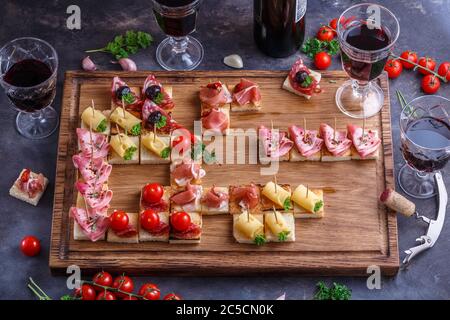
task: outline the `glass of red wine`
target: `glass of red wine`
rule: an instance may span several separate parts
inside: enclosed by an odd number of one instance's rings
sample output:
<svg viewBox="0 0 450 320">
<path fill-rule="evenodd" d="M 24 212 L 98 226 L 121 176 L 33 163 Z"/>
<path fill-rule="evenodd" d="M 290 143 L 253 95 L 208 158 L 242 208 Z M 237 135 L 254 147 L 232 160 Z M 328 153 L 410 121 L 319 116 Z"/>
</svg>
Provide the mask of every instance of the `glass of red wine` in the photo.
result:
<svg viewBox="0 0 450 320">
<path fill-rule="evenodd" d="M 20 134 L 29 139 L 40 139 L 48 137 L 57 129 L 59 122 L 59 118 L 57 112 L 50 106 L 55 98 L 56 92 L 58 61 L 58 57 L 54 48 L 48 43 L 42 40 L 35 38 L 18 38 L 6 44 L 0 51 L 0 84 L 4 89 L 12 107 L 19 111 L 16 120 L 16 127 Z"/>
<path fill-rule="evenodd" d="M 411 197 L 422 199 L 430 198 L 436 194 L 436 189 L 433 177 L 433 172 L 443 169 L 446 165 L 450 158 L 450 100 L 443 97 L 429 95 L 416 98 L 403 108 L 400 119 L 401 141 L 401 150 L 406 163 L 399 172 L 398 181 L 402 189 Z"/>
<path fill-rule="evenodd" d="M 168 37 L 159 44 L 156 53 L 156 57 L 159 64 L 165 69 L 170 71 L 175 70 L 183 71 L 195 69 L 202 61 L 204 54 L 204 50 L 200 42 L 189 35 L 195 31 L 198 11 L 201 0 L 153 0 L 153 11 L 156 18 L 157 22 L 162 30 Z"/>
<path fill-rule="evenodd" d="M 375 115 L 383 108 L 384 96 L 382 89 L 374 80 L 380 76 L 398 38 L 400 30 L 399 23 L 393 13 L 386 8 L 376 4 L 362 3 L 351 7 L 342 13 L 337 28 L 338 39 L 340 46 L 343 69 L 347 72 L 351 79 L 343 84 L 336 93 L 336 104 L 343 113 L 354 118 L 368 118 Z"/>
</svg>

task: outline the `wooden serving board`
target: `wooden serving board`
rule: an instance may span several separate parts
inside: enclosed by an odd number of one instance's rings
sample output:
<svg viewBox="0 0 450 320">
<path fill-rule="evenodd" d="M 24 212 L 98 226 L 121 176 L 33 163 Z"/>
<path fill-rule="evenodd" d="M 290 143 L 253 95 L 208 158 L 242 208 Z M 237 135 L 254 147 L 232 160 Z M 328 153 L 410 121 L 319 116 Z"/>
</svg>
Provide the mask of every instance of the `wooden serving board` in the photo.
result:
<svg viewBox="0 0 450 320">
<path fill-rule="evenodd" d="M 388 81 L 384 74 L 379 81 L 386 95 L 383 111 L 378 115 L 366 121 L 367 128 L 377 129 L 382 133 L 383 147 L 379 161 L 353 161 L 330 163 L 280 163 L 278 183 L 307 184 L 312 188 L 325 187 L 325 218 L 318 220 L 296 220 L 296 243 L 272 244 L 261 247 L 236 243 L 232 235 L 232 216 L 207 216 L 203 218 L 203 235 L 200 245 L 172 245 L 164 243 L 143 243 L 132 245 L 73 241 L 73 224 L 68 213 L 76 198 L 74 184 L 77 173 L 70 158 L 77 152 L 76 128 L 80 125 L 80 113 L 94 99 L 98 109 L 110 109 L 110 89 L 112 78 L 118 73 L 108 72 L 66 72 L 60 132 L 50 257 L 50 267 L 53 272 L 64 272 L 67 266 L 76 264 L 86 271 L 107 270 L 128 272 L 132 274 L 200 275 L 301 274 L 338 275 L 365 275 L 368 266 L 379 265 L 385 275 L 394 275 L 399 267 L 396 217 L 378 203 L 378 196 L 384 188 L 394 186 Z M 348 78 L 343 71 L 323 72 L 322 93 L 309 101 L 280 89 L 287 72 L 269 71 L 198 71 L 194 72 L 154 72 L 163 83 L 172 85 L 175 104 L 174 119 L 193 130 L 193 121 L 200 118 L 198 88 L 212 80 L 220 80 L 228 84 L 236 84 L 242 76 L 260 84 L 263 98 L 263 111 L 255 114 L 231 114 L 232 128 L 256 128 L 260 125 L 269 126 L 272 119 L 275 127 L 284 129 L 293 124 L 302 125 L 305 117 L 309 128 L 318 127 L 321 122 L 333 123 L 336 116 L 339 129 L 345 129 L 346 123 L 353 122 L 361 125 L 361 121 L 348 118 L 337 109 L 334 102 L 337 88 Z M 138 212 L 140 188 L 147 183 L 154 181 L 169 186 L 169 165 L 115 165 L 108 185 L 114 192 L 112 208 Z M 240 165 L 204 166 L 207 172 L 204 185 L 227 186 L 252 182 L 264 184 L 273 178 L 260 175 L 261 165 Z M 119 73 L 131 85 L 141 86 L 148 72 Z"/>
</svg>

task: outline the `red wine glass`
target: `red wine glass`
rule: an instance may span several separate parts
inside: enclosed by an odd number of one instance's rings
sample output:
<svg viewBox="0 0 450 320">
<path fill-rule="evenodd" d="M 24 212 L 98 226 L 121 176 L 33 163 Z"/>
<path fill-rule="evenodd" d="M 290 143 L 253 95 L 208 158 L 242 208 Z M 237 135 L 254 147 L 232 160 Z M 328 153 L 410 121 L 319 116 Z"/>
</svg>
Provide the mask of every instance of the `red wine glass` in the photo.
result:
<svg viewBox="0 0 450 320">
<path fill-rule="evenodd" d="M 50 106 L 55 98 L 56 92 L 58 61 L 58 57 L 54 48 L 48 43 L 40 39 L 27 37 L 13 40 L 0 49 L 0 83 L 9 99 L 11 106 L 20 112 L 16 118 L 16 127 L 20 134 L 29 139 L 40 139 L 48 137 L 57 129 L 59 122 L 59 117 L 56 111 Z"/>
<path fill-rule="evenodd" d="M 406 163 L 399 172 L 398 181 L 400 186 L 409 196 L 420 199 L 430 198 L 436 194 L 436 189 L 433 177 L 433 173 L 444 168 L 450 159 L 450 100 L 443 97 L 427 95 L 417 98 L 410 102 L 403 110 L 400 117 L 401 144 L 401 150 Z"/>
<path fill-rule="evenodd" d="M 338 21 L 337 33 L 341 51 L 341 57 L 343 68 L 352 79 L 344 83 L 338 90 L 336 94 L 336 104 L 343 113 L 354 118 L 368 118 L 375 115 L 382 109 L 384 101 L 384 95 L 380 86 L 374 81 L 382 72 L 400 32 L 399 22 L 392 12 L 386 8 L 376 4 L 362 3 L 351 7 L 342 13 Z"/>
</svg>

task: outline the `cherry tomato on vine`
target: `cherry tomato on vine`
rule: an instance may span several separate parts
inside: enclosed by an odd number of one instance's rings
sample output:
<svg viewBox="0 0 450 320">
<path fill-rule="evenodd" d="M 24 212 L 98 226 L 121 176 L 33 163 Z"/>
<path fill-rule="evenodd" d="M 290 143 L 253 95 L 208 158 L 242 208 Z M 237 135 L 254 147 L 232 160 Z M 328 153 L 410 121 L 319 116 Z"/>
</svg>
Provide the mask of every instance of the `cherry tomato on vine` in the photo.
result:
<svg viewBox="0 0 450 320">
<path fill-rule="evenodd" d="M 96 300 L 97 295 L 95 290 L 94 289 L 91 285 L 83 284 L 81 287 L 75 290 L 75 296 L 76 298 L 80 298 L 82 300 Z"/>
<path fill-rule="evenodd" d="M 33 257 L 38 255 L 40 253 L 41 247 L 40 240 L 33 236 L 27 236 L 22 239 L 20 247 L 23 254 L 29 257 Z"/>
<path fill-rule="evenodd" d="M 418 62 L 418 57 L 416 52 L 412 51 L 404 51 L 401 55 L 400 57 L 404 59 L 412 62 L 417 64 Z M 416 66 L 414 64 L 406 62 L 407 61 L 401 61 L 401 63 L 405 69 L 412 69 Z"/>
<path fill-rule="evenodd" d="M 433 58 L 429 57 L 422 57 L 421 59 L 420 57 L 418 64 L 423 67 L 425 67 L 433 71 L 435 70 L 436 64 L 435 60 Z M 419 73 L 424 74 L 422 75 L 427 75 L 432 74 L 428 71 L 420 68 L 418 68 Z"/>
<path fill-rule="evenodd" d="M 179 296 L 174 293 L 170 293 L 168 294 L 165 296 L 164 296 L 163 300 L 182 300 L 180 296 Z"/>
<path fill-rule="evenodd" d="M 147 300 L 159 300 L 160 296 L 160 291 L 158 287 L 154 284 L 150 283 L 145 283 L 147 284 L 143 284 L 139 290 L 138 294 L 141 296 L 142 296 Z"/>
<path fill-rule="evenodd" d="M 332 29 L 337 30 L 338 24 L 338 18 L 334 18 L 334 19 L 330 21 L 329 25 Z M 343 17 L 342 16 L 340 20 L 341 24 L 345 24 L 346 20 L 346 19 L 347 18 Z"/>
<path fill-rule="evenodd" d="M 327 26 L 322 26 L 319 30 L 317 34 L 317 38 L 322 41 L 330 41 L 334 39 L 335 35 L 334 30 L 331 28 Z"/>
<path fill-rule="evenodd" d="M 143 193 L 143 197 L 144 201 L 150 204 L 158 203 L 160 201 L 164 194 L 164 189 L 160 184 L 156 183 L 150 183 L 152 184 L 147 184 L 144 188 Z"/>
<path fill-rule="evenodd" d="M 128 227 L 129 223 L 129 219 L 128 214 L 124 211 L 118 210 L 113 213 L 110 218 L 111 224 L 110 226 L 113 231 L 119 232 L 124 230 Z"/>
<path fill-rule="evenodd" d="M 142 213 L 140 218 L 141 226 L 143 229 L 150 232 L 156 229 L 160 226 L 160 218 L 158 214 L 158 213 L 153 210 L 149 209 L 150 210 L 146 210 Z"/>
<path fill-rule="evenodd" d="M 177 230 L 178 231 L 182 232 L 187 230 L 191 224 L 191 219 L 189 215 L 185 212 L 174 212 L 170 217 L 170 222 L 173 228 Z"/>
<path fill-rule="evenodd" d="M 423 91 L 428 94 L 433 94 L 437 92 L 439 90 L 440 86 L 440 82 L 439 78 L 434 75 L 430 75 L 432 74 L 426 76 L 422 79 L 421 86 Z"/>
<path fill-rule="evenodd" d="M 315 55 L 314 62 L 317 69 L 322 70 L 328 69 L 331 65 L 332 61 L 331 60 L 331 56 L 326 52 L 320 52 Z"/>
<path fill-rule="evenodd" d="M 98 273 L 93 277 L 93 282 L 98 285 L 107 287 L 111 287 L 113 280 L 112 276 L 108 272 L 102 271 Z M 99 292 L 104 290 L 104 288 L 97 286 L 93 285 L 94 289 Z"/>
<path fill-rule="evenodd" d="M 116 295 L 113 293 L 109 291 L 104 291 L 100 293 L 99 293 L 97 297 L 96 296 L 96 300 L 109 300 L 109 301 L 113 300 L 117 300 Z"/>
<path fill-rule="evenodd" d="M 128 295 L 126 296 L 121 300 L 140 300 L 136 297 L 131 295 Z"/>
<path fill-rule="evenodd" d="M 439 75 L 447 79 L 447 81 L 450 81 L 450 62 L 444 62 L 439 66 L 438 73 Z"/>
<path fill-rule="evenodd" d="M 123 275 L 122 275 L 115 278 L 112 287 L 120 290 L 127 293 L 132 293 L 134 289 L 134 284 L 132 279 L 127 276 Z M 116 295 L 120 298 L 125 298 L 127 295 L 123 293 L 117 292 Z"/>
<path fill-rule="evenodd" d="M 400 61 L 391 59 L 392 60 L 388 60 L 385 66 L 384 70 L 387 71 L 388 75 L 390 79 L 394 79 L 400 76 L 403 70 L 403 67 Z"/>
</svg>

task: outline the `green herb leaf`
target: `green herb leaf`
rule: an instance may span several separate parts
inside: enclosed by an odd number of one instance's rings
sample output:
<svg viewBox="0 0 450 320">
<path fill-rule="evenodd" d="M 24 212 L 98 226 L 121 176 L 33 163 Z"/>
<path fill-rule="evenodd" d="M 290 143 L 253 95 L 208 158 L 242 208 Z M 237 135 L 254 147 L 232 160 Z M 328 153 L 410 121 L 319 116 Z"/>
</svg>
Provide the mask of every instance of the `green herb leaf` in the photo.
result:
<svg viewBox="0 0 450 320">
<path fill-rule="evenodd" d="M 254 242 L 257 246 L 261 246 L 265 244 L 266 244 L 266 239 L 264 235 L 257 235 L 255 238 Z"/>
<path fill-rule="evenodd" d="M 159 129 L 160 129 L 166 126 L 167 124 L 167 118 L 166 116 L 162 116 L 158 122 L 156 124 L 156 128 Z"/>
<path fill-rule="evenodd" d="M 324 204 L 322 200 L 318 201 L 315 205 L 314 209 L 314 213 L 317 213 L 322 208 Z"/>
<path fill-rule="evenodd" d="M 322 282 L 317 283 L 317 290 L 314 296 L 315 301 L 316 300 L 350 300 L 351 298 L 351 290 L 344 285 L 333 283 L 333 285 L 330 289 L 324 282 L 320 281 Z"/>
<path fill-rule="evenodd" d="M 168 159 L 171 153 L 171 149 L 170 147 L 166 147 L 161 153 L 161 158 L 166 159 Z"/>
<path fill-rule="evenodd" d="M 123 159 L 127 161 L 132 160 L 134 154 L 137 150 L 137 148 L 135 147 L 130 147 L 130 148 L 126 150 L 124 157 L 125 158 Z"/>
<path fill-rule="evenodd" d="M 72 296 L 68 295 L 65 295 L 61 297 L 60 300 L 67 301 L 78 300 L 78 299 Z"/>
<path fill-rule="evenodd" d="M 102 120 L 99 124 L 96 129 L 97 132 L 105 132 L 107 128 L 107 120 L 105 119 L 103 120 Z"/>
<path fill-rule="evenodd" d="M 286 198 L 283 204 L 284 211 L 288 211 L 292 209 L 292 204 L 290 198 Z"/>
<path fill-rule="evenodd" d="M 306 54 L 309 58 L 313 59 L 317 53 L 322 52 L 324 51 L 329 53 L 331 56 L 336 55 L 339 51 L 340 47 L 339 46 L 339 42 L 335 39 L 331 41 L 320 41 L 319 39 L 315 38 L 309 38 L 304 44 L 301 49 L 302 52 Z"/>
<path fill-rule="evenodd" d="M 136 100 L 135 96 L 130 92 L 131 93 L 129 93 L 125 95 L 123 95 L 123 101 L 128 105 L 133 104 Z"/>
<path fill-rule="evenodd" d="M 313 79 L 309 74 L 304 81 L 300 84 L 301 87 L 306 88 L 311 87 L 309 86 L 313 83 Z"/>
<path fill-rule="evenodd" d="M 139 124 L 141 123 L 137 124 L 131 129 L 130 133 L 134 136 L 139 136 L 141 133 L 141 124 Z"/>
<path fill-rule="evenodd" d="M 290 233 L 290 231 L 284 231 L 278 234 L 278 240 L 281 242 L 285 242 L 287 239 Z"/>
<path fill-rule="evenodd" d="M 164 97 L 163 93 L 159 92 L 153 100 L 154 103 L 158 105 L 159 105 L 163 102 L 164 98 Z"/>
</svg>

